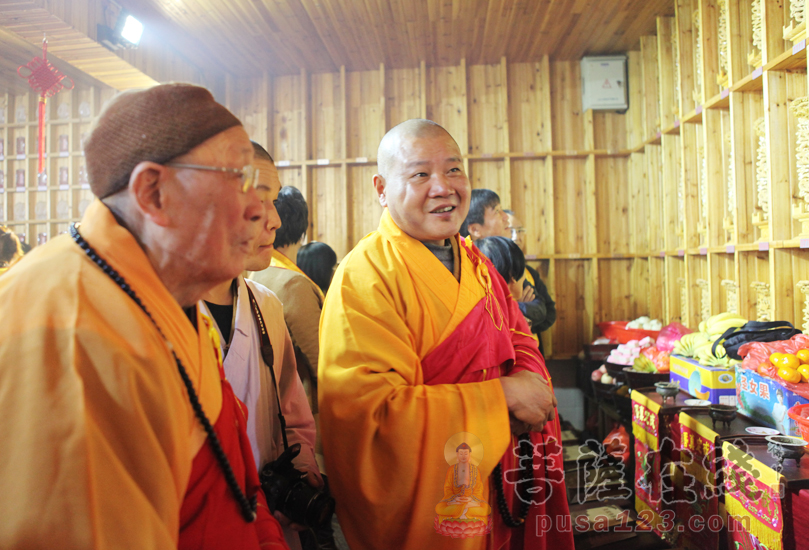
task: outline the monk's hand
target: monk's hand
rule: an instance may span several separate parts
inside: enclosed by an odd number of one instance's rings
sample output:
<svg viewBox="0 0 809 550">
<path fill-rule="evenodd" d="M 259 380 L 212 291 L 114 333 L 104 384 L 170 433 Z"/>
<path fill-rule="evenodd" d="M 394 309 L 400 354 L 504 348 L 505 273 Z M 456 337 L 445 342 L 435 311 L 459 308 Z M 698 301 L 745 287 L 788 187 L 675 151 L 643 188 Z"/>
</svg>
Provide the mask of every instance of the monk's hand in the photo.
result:
<svg viewBox="0 0 809 550">
<path fill-rule="evenodd" d="M 541 430 L 545 423 L 554 418 L 554 409 L 557 405 L 557 401 L 549 384 L 540 374 L 528 371 L 520 371 L 520 372 L 500 378 L 501 383 L 510 415 L 517 421 L 531 427 L 535 430 Z"/>
</svg>

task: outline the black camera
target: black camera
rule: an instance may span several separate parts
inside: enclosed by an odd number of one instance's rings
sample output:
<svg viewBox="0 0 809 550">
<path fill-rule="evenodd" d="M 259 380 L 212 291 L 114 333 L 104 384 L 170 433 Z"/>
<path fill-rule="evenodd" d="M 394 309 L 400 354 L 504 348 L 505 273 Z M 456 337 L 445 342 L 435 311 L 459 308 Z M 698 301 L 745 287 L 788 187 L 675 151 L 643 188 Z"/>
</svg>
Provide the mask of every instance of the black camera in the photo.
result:
<svg viewBox="0 0 809 550">
<path fill-rule="evenodd" d="M 312 528 L 322 525 L 330 518 L 334 511 L 335 501 L 327 492 L 311 486 L 306 479 L 306 473 L 294 468 L 292 461 L 300 453 L 301 445 L 296 443 L 284 451 L 277 459 L 263 467 L 259 477 L 270 510 L 280 512 L 295 523 Z"/>
</svg>

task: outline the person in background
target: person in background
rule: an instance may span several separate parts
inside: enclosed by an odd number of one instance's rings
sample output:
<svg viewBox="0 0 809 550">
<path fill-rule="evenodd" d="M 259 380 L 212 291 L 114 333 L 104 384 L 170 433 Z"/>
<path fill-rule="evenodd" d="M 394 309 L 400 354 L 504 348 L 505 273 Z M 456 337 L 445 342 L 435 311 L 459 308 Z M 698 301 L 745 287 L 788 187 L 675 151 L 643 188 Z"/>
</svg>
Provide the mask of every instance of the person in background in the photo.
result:
<svg viewBox="0 0 809 550">
<path fill-rule="evenodd" d="M 89 185 L 97 199 L 87 208 L 80 225 L 36 248 L 0 278 L 0 316 L 5 324 L 0 347 L 0 437 L 4 448 L 0 468 L 0 549 L 105 549 L 119 547 L 156 549 L 254 550 L 287 549 L 279 523 L 268 511 L 245 430 L 244 413 L 222 371 L 210 319 L 202 315 L 196 304 L 206 291 L 239 275 L 267 218 L 254 188 L 252 145 L 239 120 L 200 86 L 167 84 L 119 93 L 104 106 L 84 147 Z"/>
<path fill-rule="evenodd" d="M 284 317 L 296 350 L 297 368 L 310 402 L 312 412 L 317 415 L 317 365 L 319 353 L 318 330 L 324 295 L 320 287 L 296 265 L 297 256 L 308 227 L 308 207 L 304 197 L 296 187 L 281 187 L 276 204 L 276 208 L 281 221 L 281 226 L 276 232 L 270 266 L 266 269 L 251 274 L 249 278 L 263 285 L 274 292 L 284 305 Z"/>
<path fill-rule="evenodd" d="M 474 189 L 470 203 L 470 209 L 465 221 L 469 237 L 474 241 L 488 237 L 499 236 L 507 238 L 511 238 L 511 231 L 508 225 L 508 215 L 502 210 L 499 196 L 494 192 L 488 189 Z M 536 290 L 532 285 L 524 283 L 522 296 L 518 300 L 519 309 L 529 322 L 532 333 L 538 335 L 542 328 L 547 322 L 547 301 L 537 295 Z M 555 306 L 551 323 L 555 320 Z M 537 336 L 542 351 L 541 339 Z"/>
<path fill-rule="evenodd" d="M 476 245 L 483 254 L 488 257 L 498 272 L 506 282 L 514 300 L 518 301 L 523 294 L 523 285 L 525 278 L 525 260 L 523 254 L 514 242 L 504 237 L 487 237 L 476 241 Z"/>
<path fill-rule="evenodd" d="M 508 236 L 508 218 L 502 209 L 499 196 L 494 191 L 487 189 L 474 189 L 471 191 L 469 212 L 460 231 L 463 237 L 469 236 L 473 241 L 490 236 Z"/>
<path fill-rule="evenodd" d="M 337 256 L 333 249 L 325 243 L 315 241 L 302 246 L 298 252 L 297 257 L 297 265 L 321 290 L 325 296 L 331 282 L 337 262 Z"/>
<path fill-rule="evenodd" d="M 300 443 L 301 452 L 294 460 L 295 468 L 307 474 L 307 482 L 319 489 L 323 484 L 315 458 L 316 427 L 304 389 L 297 373 L 294 350 L 284 320 L 282 304 L 272 291 L 257 282 L 245 280 L 241 275 L 230 281 L 225 281 L 205 294 L 199 305 L 202 310 L 213 318 L 218 332 L 225 373 L 236 395 L 247 408 L 246 429 L 258 471 L 285 451 L 278 407 L 279 400 L 285 420 L 289 446 Z M 271 156 L 261 145 L 253 142 L 255 157 L 253 164 L 258 173 L 256 191 L 266 211 L 266 222 L 245 265 L 247 271 L 261 271 L 269 266 L 276 232 L 281 224 L 275 205 L 281 186 L 277 171 Z M 283 526 L 286 542 L 292 550 L 302 548 L 297 532 L 304 527 L 292 524 L 280 511 L 275 511 L 275 516 Z M 259 313 L 272 348 L 272 357 L 263 358 L 262 350 L 262 336 L 259 325 Z M 258 309 L 258 314 L 253 310 L 253 299 Z M 272 370 L 266 361 L 272 361 Z"/>
<path fill-rule="evenodd" d="M 536 301 L 544 306 L 544 315 L 540 316 L 538 314 L 543 308 L 538 308 L 532 312 L 535 320 L 532 324 L 532 331 L 539 337 L 540 350 L 543 350 L 540 334 L 549 329 L 556 321 L 556 310 L 555 303 L 548 291 L 547 287 L 536 270 L 526 263 L 524 290 L 526 292 L 530 291 L 534 294 Z M 511 210 L 504 210 L 508 217 L 508 231 L 509 235 L 505 235 L 515 242 L 525 256 L 527 248 L 526 230 L 521 221 Z M 524 314 L 529 309 L 526 307 Z"/>
<path fill-rule="evenodd" d="M 14 232 L 6 226 L 0 226 L 0 276 L 4 273 L 16 262 L 21 258 L 24 254 L 20 241 Z"/>
</svg>

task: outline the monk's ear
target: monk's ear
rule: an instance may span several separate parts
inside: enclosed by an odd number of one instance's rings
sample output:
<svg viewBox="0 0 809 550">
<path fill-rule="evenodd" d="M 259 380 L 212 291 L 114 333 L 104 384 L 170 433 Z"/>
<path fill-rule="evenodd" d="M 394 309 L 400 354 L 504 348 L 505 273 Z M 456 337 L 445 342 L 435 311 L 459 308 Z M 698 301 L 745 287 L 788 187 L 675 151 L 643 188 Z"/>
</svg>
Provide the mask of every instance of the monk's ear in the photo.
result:
<svg viewBox="0 0 809 550">
<path fill-rule="evenodd" d="M 165 226 L 169 224 L 169 218 L 166 208 L 166 185 L 169 180 L 169 169 L 162 165 L 152 162 L 144 161 L 136 165 L 130 177 L 128 192 L 145 218 L 158 225 Z"/>
<path fill-rule="evenodd" d="M 386 207 L 388 206 L 387 202 L 387 198 L 385 193 L 386 189 L 386 184 L 385 179 L 380 175 L 376 173 L 373 177 L 373 182 L 374 188 L 378 195 L 378 199 L 381 206 Z"/>
</svg>

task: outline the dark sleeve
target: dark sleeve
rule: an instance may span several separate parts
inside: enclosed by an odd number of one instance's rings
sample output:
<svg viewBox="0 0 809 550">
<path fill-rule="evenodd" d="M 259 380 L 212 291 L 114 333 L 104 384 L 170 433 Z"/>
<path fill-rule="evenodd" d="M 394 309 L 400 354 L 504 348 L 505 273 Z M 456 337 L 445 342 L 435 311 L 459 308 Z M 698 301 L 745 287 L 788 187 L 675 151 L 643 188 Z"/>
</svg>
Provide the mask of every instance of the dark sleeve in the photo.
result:
<svg viewBox="0 0 809 550">
<path fill-rule="evenodd" d="M 530 321 L 531 331 L 535 333 L 539 333 L 537 327 L 542 325 L 546 317 L 546 307 L 544 302 L 539 298 L 535 298 L 535 300 L 528 302 L 518 302 L 519 308 L 525 318 Z M 526 280 L 526 285 L 531 286 Z"/>
<path fill-rule="evenodd" d="M 538 272 L 529 266 L 526 267 L 532 275 L 536 284 L 534 288 L 537 299 L 543 302 L 545 313 L 543 319 L 536 324 L 532 325 L 532 330 L 537 333 L 543 332 L 549 328 L 555 323 L 556 317 L 556 310 L 555 303 L 551 297 L 546 286 L 539 276 Z"/>
</svg>

